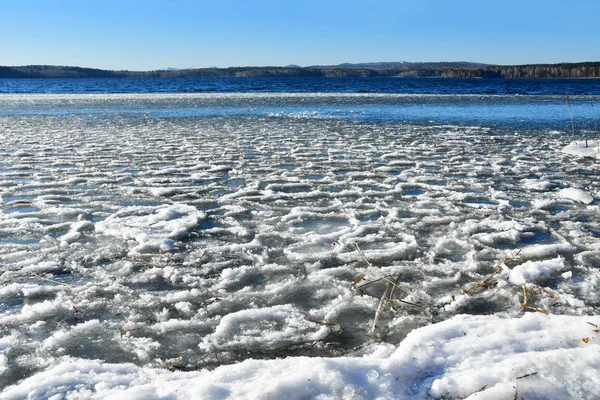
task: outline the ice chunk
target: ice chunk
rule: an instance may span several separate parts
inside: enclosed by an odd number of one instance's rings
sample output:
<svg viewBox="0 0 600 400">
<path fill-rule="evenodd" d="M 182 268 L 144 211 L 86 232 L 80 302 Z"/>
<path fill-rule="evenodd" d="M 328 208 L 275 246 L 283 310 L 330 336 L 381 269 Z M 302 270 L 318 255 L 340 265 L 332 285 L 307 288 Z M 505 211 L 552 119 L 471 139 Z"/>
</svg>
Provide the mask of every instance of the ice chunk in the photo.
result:
<svg viewBox="0 0 600 400">
<path fill-rule="evenodd" d="M 560 242 L 562 243 L 546 244 L 538 244 L 525 247 L 520 250 L 518 255 L 522 260 L 534 259 L 547 258 L 555 255 L 561 253 L 573 253 L 577 251 L 577 247 L 574 246 L 567 242 Z"/>
<path fill-rule="evenodd" d="M 94 231 L 94 224 L 89 221 L 79 221 L 72 224 L 68 232 L 60 237 L 61 243 L 66 244 L 74 242 L 80 239 L 82 235 L 82 232 L 89 231 Z"/>
<path fill-rule="evenodd" d="M 538 283 L 551 278 L 551 277 L 560 273 L 565 269 L 564 258 L 558 257 L 552 260 L 534 261 L 528 261 L 525 263 L 514 267 L 510 273 L 509 278 L 510 282 L 516 285 L 522 285 L 528 283 Z"/>
<path fill-rule="evenodd" d="M 573 142 L 568 145 L 562 149 L 563 154 L 564 153 L 582 157 L 596 158 L 600 158 L 600 143 L 594 139 L 589 141 L 579 141 Z"/>
<path fill-rule="evenodd" d="M 272 349 L 288 345 L 315 341 L 323 338 L 330 331 L 326 326 L 307 320 L 303 313 L 295 309 L 290 305 L 283 305 L 266 308 L 243 310 L 223 316 L 213 335 L 207 337 L 200 346 L 208 349 L 215 347 L 220 349 L 253 348 Z"/>
<path fill-rule="evenodd" d="M 566 188 L 559 191 L 559 195 L 561 198 L 568 199 L 585 204 L 589 204 L 593 202 L 593 198 L 590 194 L 583 190 L 575 188 Z"/>
<path fill-rule="evenodd" d="M 150 253 L 158 251 L 168 251 L 176 248 L 176 241 L 184 237 L 205 218 L 205 214 L 194 207 L 183 204 L 174 204 L 155 207 L 147 207 L 137 206 L 125 208 L 115 214 L 96 224 L 96 232 L 127 240 L 133 240 L 138 243 L 129 251 L 133 255 L 141 253 Z"/>
<path fill-rule="evenodd" d="M 553 183 L 546 180 L 528 179 L 523 179 L 522 182 L 524 188 L 527 189 L 534 191 L 541 191 L 541 192 L 550 190 L 557 186 Z"/>
</svg>

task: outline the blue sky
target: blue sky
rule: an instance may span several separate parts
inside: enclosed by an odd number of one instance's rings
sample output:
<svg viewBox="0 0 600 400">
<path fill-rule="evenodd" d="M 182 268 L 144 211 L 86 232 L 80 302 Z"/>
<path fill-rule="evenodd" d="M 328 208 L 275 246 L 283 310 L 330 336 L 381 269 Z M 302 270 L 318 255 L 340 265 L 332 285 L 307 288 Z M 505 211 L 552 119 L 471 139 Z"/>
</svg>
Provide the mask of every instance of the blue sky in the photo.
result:
<svg viewBox="0 0 600 400">
<path fill-rule="evenodd" d="M 469 61 L 504 64 L 600 61 L 600 31 L 597 27 L 600 13 L 600 0 L 501 0 L 330 0 L 279 1 L 269 0 L 221 0 L 205 1 L 183 0 L 97 0 L 0 0 L 0 65 L 53 64 L 115 69 L 144 70 L 195 67 L 299 64 L 303 66 L 376 61 Z"/>
</svg>

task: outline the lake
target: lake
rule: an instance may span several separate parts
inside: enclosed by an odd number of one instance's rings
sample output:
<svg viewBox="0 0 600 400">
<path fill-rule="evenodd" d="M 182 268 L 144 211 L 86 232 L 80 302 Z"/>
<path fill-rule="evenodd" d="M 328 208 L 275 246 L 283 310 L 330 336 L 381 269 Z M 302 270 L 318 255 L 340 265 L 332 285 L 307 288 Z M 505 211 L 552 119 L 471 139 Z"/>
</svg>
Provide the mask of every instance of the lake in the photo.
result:
<svg viewBox="0 0 600 400">
<path fill-rule="evenodd" d="M 244 369 L 237 384 L 262 387 L 282 365 L 289 369 L 304 365 L 306 356 L 327 370 L 347 369 L 367 376 L 360 393 L 356 376 L 340 376 L 340 382 L 366 398 L 403 383 L 391 371 L 401 367 L 415 374 L 405 378 L 415 395 L 432 395 L 446 376 L 453 354 L 443 359 L 411 349 L 435 366 L 428 369 L 391 355 L 405 340 L 434 331 L 449 337 L 475 315 L 487 329 L 499 329 L 505 320 L 515 331 L 536 334 L 515 322 L 525 311 L 530 321 L 551 314 L 584 326 L 597 312 L 600 253 L 599 172 L 596 160 L 564 154 L 561 150 L 576 138 L 596 145 L 594 106 L 600 98 L 600 80 L 327 79 L 321 78 L 187 79 L 114 79 L 0 80 L 0 387 L 10 387 L 5 398 L 36 390 L 39 396 L 89 390 L 101 397 L 124 389 L 161 391 L 151 380 L 191 382 L 201 376 L 210 381 L 225 382 L 223 368 L 243 368 L 251 358 L 258 378 Z M 214 388 L 195 388 L 188 396 L 227 397 Z M 592 197 L 583 203 L 563 189 L 580 189 Z M 292 380 L 308 396 L 321 389 Z M 513 339 L 507 331 L 490 340 L 510 344 Z M 450 397 L 464 397 L 464 389 L 448 386 Z M 575 137 L 565 93 L 570 94 Z M 476 350 L 462 348 L 465 357 L 476 357 Z M 501 360 L 503 346 L 489 350 Z M 276 387 L 272 393 L 283 395 L 290 388 Z M 552 319 L 552 330 L 567 320 Z M 523 289 L 530 294 L 524 308 Z M 95 379 L 107 373 L 104 385 Z M 550 351 L 554 343 L 537 351 Z"/>
</svg>

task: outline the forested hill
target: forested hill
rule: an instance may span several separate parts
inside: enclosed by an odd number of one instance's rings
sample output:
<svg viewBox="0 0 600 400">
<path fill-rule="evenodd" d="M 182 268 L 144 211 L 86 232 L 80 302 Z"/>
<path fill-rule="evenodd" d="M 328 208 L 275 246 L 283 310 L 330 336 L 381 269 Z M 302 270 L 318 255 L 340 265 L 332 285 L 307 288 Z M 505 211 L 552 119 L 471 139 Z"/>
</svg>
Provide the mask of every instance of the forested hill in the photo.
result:
<svg viewBox="0 0 600 400">
<path fill-rule="evenodd" d="M 441 77 L 458 78 L 596 78 L 600 77 L 600 62 L 586 62 L 584 63 L 542 64 L 521 65 L 507 66 L 494 66 L 490 65 L 479 68 L 453 68 L 443 71 Z"/>
<path fill-rule="evenodd" d="M 600 62 L 519 65 L 509 66 L 492 65 L 464 62 L 429 62 L 423 63 L 401 62 L 386 62 L 382 63 L 342 64 L 333 66 L 287 67 L 242 67 L 187 69 L 179 70 L 174 69 L 151 71 L 116 71 L 77 67 L 36 65 L 30 66 L 0 67 L 0 78 L 109 78 L 132 77 L 166 78 L 183 77 L 280 77 L 291 76 L 310 77 L 375 77 L 379 76 L 396 77 L 436 77 L 459 78 L 600 78 Z"/>
</svg>

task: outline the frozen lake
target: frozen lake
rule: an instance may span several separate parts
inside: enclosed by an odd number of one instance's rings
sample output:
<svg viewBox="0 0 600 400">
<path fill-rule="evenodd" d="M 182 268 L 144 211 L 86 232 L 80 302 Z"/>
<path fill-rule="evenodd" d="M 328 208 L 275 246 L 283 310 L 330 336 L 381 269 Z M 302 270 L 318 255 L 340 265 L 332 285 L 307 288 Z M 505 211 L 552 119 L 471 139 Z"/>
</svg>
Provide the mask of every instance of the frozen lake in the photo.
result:
<svg viewBox="0 0 600 400">
<path fill-rule="evenodd" d="M 384 358 L 415 329 L 446 322 L 462 314 L 506 319 L 515 325 L 525 312 L 530 320 L 547 315 L 573 317 L 572 324 L 598 323 L 600 271 L 599 171 L 597 162 L 560 152 L 571 141 L 569 112 L 562 96 L 263 93 L 218 93 L 214 94 L 0 95 L 0 387 L 14 385 L 5 398 L 14 398 L 37 385 L 35 373 L 57 378 L 66 364 L 106 363 L 117 371 L 124 365 L 137 377 L 159 370 L 198 371 L 252 359 L 272 360 L 292 356 L 312 356 L 317 363 L 376 355 Z M 598 96 L 573 97 L 577 131 L 592 129 L 590 102 Z M 99 386 L 89 377 L 56 390 L 56 394 L 79 390 L 75 383 L 100 396 L 120 386 Z M 432 382 L 447 372 L 415 378 L 414 396 L 437 396 Z M 467 397 L 450 384 L 447 398 Z M 228 397 L 226 392 L 201 392 L 208 398 Z M 574 196 L 572 189 L 581 189 L 590 197 Z M 503 324 L 486 320 L 491 331 Z M 120 388 L 136 387 L 135 379 Z M 34 399 L 53 393 L 38 391 Z M 257 370 L 275 368 L 267 362 Z"/>
</svg>

